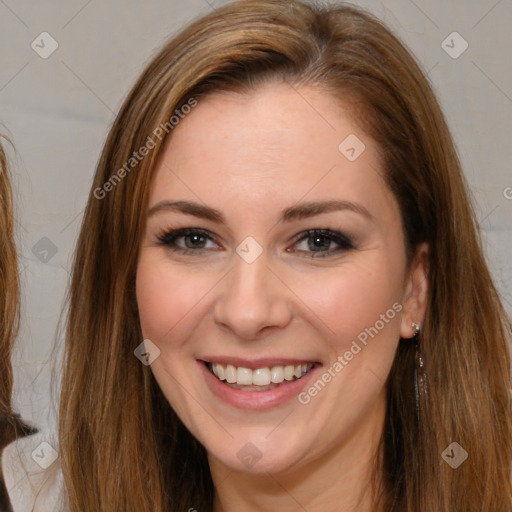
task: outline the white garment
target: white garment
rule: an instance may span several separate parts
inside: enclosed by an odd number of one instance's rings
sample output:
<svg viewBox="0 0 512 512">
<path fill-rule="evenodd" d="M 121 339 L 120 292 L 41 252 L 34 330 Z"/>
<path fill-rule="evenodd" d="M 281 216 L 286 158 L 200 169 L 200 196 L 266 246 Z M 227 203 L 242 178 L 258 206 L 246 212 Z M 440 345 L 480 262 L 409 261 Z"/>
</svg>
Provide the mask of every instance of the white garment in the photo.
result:
<svg viewBox="0 0 512 512">
<path fill-rule="evenodd" d="M 39 433 L 19 439 L 5 447 L 2 453 L 1 465 L 5 484 L 14 512 L 66 512 L 64 487 L 58 452 L 58 446 L 55 434 L 48 431 L 44 431 Z"/>
</svg>

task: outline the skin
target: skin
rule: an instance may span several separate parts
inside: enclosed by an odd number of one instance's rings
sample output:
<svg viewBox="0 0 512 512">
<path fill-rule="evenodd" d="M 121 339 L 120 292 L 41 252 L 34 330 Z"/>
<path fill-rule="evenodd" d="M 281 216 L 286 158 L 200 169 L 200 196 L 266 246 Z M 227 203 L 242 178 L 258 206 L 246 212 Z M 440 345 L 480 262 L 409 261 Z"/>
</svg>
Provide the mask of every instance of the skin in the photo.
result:
<svg viewBox="0 0 512 512">
<path fill-rule="evenodd" d="M 397 202 L 383 181 L 376 143 L 363 133 L 340 103 L 323 91 L 304 86 L 294 89 L 285 83 L 271 82 L 248 94 L 216 93 L 200 100 L 199 104 L 180 124 L 166 143 L 152 179 L 149 209 L 166 200 L 189 200 L 215 208 L 224 214 L 225 224 L 166 209 L 149 215 L 141 246 L 137 272 L 137 298 L 144 339 L 150 339 L 161 351 L 151 368 L 163 392 L 186 426 L 207 449 L 212 476 L 216 486 L 215 511 L 255 510 L 370 510 L 368 499 L 368 478 L 385 417 L 385 384 L 400 337 L 413 337 L 411 322 L 422 323 L 426 301 L 427 247 L 422 245 L 408 270 L 406 264 L 402 223 Z M 294 399 L 265 411 L 246 411 L 223 402 L 211 392 L 196 361 L 212 354 L 245 358 L 286 357 L 321 363 L 320 375 L 345 353 L 363 330 L 375 324 L 396 302 L 403 307 L 306 406 Z M 283 209 L 304 201 L 346 200 L 364 207 L 372 218 L 350 210 L 333 211 L 287 222 L 277 222 Z M 201 249 L 192 254 L 182 254 L 160 244 L 157 237 L 171 230 L 185 227 L 207 229 L 214 240 L 199 240 Z M 321 238 L 322 253 L 315 252 L 314 237 L 296 242 L 294 236 L 310 229 L 330 229 L 352 237 L 355 249 L 338 250 L 338 243 Z M 337 148 L 349 134 L 355 134 L 367 147 L 352 163 Z M 250 265 L 235 250 L 248 235 L 255 239 L 264 252 Z M 249 441 L 261 452 L 261 458 L 250 468 L 236 456 Z M 180 247 L 196 247 L 190 237 L 175 240 Z"/>
</svg>

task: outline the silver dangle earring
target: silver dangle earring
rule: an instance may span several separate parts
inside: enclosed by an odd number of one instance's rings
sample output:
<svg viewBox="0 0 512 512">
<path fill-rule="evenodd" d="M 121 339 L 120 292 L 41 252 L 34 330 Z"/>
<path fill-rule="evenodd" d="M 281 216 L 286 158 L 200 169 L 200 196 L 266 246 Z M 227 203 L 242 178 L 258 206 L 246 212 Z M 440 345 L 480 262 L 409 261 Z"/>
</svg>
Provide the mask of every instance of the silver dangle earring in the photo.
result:
<svg viewBox="0 0 512 512">
<path fill-rule="evenodd" d="M 413 322 L 412 326 L 414 330 L 415 352 L 414 375 L 415 408 L 416 414 L 416 418 L 418 429 L 420 424 L 420 392 L 426 393 L 426 383 L 424 362 L 421 350 L 421 346 L 420 337 L 421 329 L 420 325 Z"/>
</svg>

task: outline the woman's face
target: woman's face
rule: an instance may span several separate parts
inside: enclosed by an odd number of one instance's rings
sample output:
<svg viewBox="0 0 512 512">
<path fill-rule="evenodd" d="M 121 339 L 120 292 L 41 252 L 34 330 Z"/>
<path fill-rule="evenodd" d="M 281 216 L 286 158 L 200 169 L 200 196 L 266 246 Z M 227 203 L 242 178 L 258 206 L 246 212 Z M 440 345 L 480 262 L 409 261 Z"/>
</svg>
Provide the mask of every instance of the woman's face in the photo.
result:
<svg viewBox="0 0 512 512">
<path fill-rule="evenodd" d="M 207 449 L 211 463 L 253 472 L 284 471 L 328 458 L 358 461 L 379 438 L 385 413 L 385 384 L 400 336 L 412 337 L 411 321 L 421 322 L 421 267 L 407 272 L 399 206 L 383 180 L 375 142 L 366 136 L 332 97 L 316 89 L 272 83 L 248 94 L 225 93 L 208 96 L 176 127 L 165 146 L 154 175 L 149 200 L 149 213 L 137 269 L 137 298 L 143 335 L 161 350 L 151 368 L 166 398 L 190 431 Z"/>
</svg>

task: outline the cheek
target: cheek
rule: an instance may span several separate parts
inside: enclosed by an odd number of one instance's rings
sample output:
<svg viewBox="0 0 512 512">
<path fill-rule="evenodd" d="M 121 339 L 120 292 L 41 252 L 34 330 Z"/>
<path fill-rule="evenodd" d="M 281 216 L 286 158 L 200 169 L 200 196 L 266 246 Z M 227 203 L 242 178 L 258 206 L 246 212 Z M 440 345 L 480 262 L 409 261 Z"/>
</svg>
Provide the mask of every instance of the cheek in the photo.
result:
<svg viewBox="0 0 512 512">
<path fill-rule="evenodd" d="M 376 253 L 359 259 L 331 272 L 318 273 L 312 279 L 302 280 L 303 290 L 297 294 L 308 297 L 308 305 L 329 329 L 332 349 L 338 354 L 348 349 L 353 340 L 366 340 L 377 336 L 389 340 L 391 344 L 380 344 L 383 351 L 394 346 L 399 337 L 402 281 L 403 276 L 396 264 L 390 265 L 388 259 Z"/>
<path fill-rule="evenodd" d="M 207 293 L 208 287 L 204 279 L 199 279 L 198 275 L 188 271 L 174 268 L 160 258 L 149 253 L 146 255 L 142 254 L 137 268 L 136 289 L 136 294 L 142 331 L 144 336 L 161 345 L 172 333 L 174 339 L 177 330 L 183 329 L 194 314 L 195 307 Z"/>
</svg>

